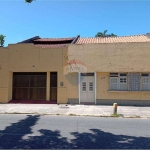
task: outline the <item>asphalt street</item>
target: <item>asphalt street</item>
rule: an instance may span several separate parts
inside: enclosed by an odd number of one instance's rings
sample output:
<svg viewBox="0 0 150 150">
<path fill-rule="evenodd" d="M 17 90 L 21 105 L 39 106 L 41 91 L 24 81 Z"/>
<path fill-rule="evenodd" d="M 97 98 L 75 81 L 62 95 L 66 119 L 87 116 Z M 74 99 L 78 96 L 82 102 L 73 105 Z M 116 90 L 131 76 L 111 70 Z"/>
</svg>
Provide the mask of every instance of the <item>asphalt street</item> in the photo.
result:
<svg viewBox="0 0 150 150">
<path fill-rule="evenodd" d="M 75 116 L 51 116 L 47 115 L 43 116 L 37 115 L 1 114 L 0 117 L 0 149 L 18 149 L 16 148 L 25 149 L 45 149 L 49 148 L 53 149 L 57 148 L 70 149 L 150 149 L 150 119 L 126 118 L 111 118 Z"/>
</svg>

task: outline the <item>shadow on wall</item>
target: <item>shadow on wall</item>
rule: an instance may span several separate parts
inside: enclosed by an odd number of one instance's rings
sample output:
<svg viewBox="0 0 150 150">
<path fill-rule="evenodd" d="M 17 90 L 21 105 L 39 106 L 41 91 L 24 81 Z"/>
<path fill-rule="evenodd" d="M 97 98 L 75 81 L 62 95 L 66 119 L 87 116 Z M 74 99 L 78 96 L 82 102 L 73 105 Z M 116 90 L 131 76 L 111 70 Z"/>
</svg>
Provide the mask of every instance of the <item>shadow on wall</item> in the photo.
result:
<svg viewBox="0 0 150 150">
<path fill-rule="evenodd" d="M 78 86 L 78 73 L 69 73 L 65 75 L 65 76 L 68 81 L 69 83 L 70 81 L 70 84 L 74 86 Z"/>
<path fill-rule="evenodd" d="M 0 131 L 0 149 L 16 149 L 20 148 L 27 149 L 48 149 L 57 148 L 70 149 L 68 148 L 76 149 L 80 148 L 81 149 L 130 149 L 150 149 L 150 138 L 146 137 L 138 137 L 122 135 L 115 135 L 111 133 L 105 132 L 98 129 L 91 129 L 92 133 L 85 133 L 87 132 L 81 133 L 77 132 L 69 133 L 74 136 L 74 139 L 71 139 L 69 143 L 67 138 L 61 136 L 60 131 L 57 130 L 55 131 L 48 130 L 42 129 L 38 131 L 42 134 L 39 136 L 29 136 L 27 140 L 22 138 L 27 134 L 32 134 L 31 127 L 35 125 L 39 118 L 39 116 L 27 116 L 27 118 L 18 122 L 19 123 L 14 123 L 10 126 L 6 127 L 6 129 Z"/>
</svg>

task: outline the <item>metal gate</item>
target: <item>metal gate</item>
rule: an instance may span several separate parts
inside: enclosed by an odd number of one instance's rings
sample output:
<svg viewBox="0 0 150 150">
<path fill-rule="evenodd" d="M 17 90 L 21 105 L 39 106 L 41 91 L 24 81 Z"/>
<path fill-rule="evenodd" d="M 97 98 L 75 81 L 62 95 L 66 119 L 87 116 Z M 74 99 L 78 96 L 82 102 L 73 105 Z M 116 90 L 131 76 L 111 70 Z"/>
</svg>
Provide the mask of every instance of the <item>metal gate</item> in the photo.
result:
<svg viewBox="0 0 150 150">
<path fill-rule="evenodd" d="M 46 100 L 46 73 L 44 72 L 15 72 L 17 73 L 13 73 L 13 99 L 16 100 Z"/>
<path fill-rule="evenodd" d="M 57 98 L 57 72 L 51 72 L 50 75 L 50 100 L 55 100 L 56 102 Z"/>
</svg>

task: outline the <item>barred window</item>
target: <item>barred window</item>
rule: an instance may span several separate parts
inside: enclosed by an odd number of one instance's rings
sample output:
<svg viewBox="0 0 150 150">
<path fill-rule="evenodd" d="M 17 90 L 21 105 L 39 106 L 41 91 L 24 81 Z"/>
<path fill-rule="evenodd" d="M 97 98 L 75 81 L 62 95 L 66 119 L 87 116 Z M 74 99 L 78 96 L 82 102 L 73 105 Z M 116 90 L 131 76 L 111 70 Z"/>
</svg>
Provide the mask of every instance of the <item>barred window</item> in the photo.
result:
<svg viewBox="0 0 150 150">
<path fill-rule="evenodd" d="M 115 90 L 122 91 L 150 91 L 150 74 L 148 73 L 141 73 L 136 72 L 132 73 L 110 73 L 110 90 L 115 91 Z"/>
</svg>

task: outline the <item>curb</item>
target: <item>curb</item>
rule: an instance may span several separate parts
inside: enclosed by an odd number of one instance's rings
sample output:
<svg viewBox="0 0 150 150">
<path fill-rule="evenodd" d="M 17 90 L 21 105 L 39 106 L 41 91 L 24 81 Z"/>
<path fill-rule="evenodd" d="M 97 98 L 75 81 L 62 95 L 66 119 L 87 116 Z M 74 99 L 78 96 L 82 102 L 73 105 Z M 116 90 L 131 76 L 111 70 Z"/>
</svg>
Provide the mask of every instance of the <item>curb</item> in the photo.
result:
<svg viewBox="0 0 150 150">
<path fill-rule="evenodd" d="M 31 112 L 23 112 L 25 113 L 19 112 L 0 112 L 0 114 L 15 114 L 13 115 L 17 114 L 21 114 L 19 115 L 24 114 L 30 115 L 28 114 L 33 115 L 48 115 L 59 116 L 57 115 L 64 116 L 79 116 L 83 117 L 81 116 L 86 117 L 98 117 L 113 118 L 125 118 L 140 119 L 140 118 L 143 119 L 141 118 L 150 119 L 150 116 L 135 116 L 137 115 L 133 116 L 124 116 L 123 114 L 119 114 L 116 116 L 115 116 L 112 114 L 105 115 L 101 114 L 94 114 L 96 115 L 92 114 L 63 114 L 59 113 L 57 114 L 49 113 L 45 113 Z"/>
</svg>

